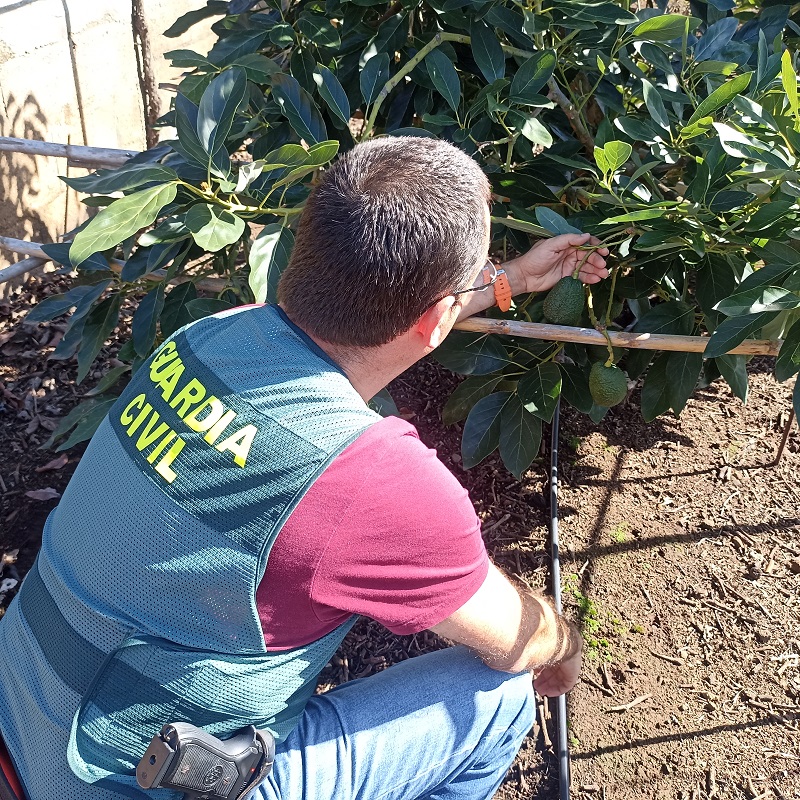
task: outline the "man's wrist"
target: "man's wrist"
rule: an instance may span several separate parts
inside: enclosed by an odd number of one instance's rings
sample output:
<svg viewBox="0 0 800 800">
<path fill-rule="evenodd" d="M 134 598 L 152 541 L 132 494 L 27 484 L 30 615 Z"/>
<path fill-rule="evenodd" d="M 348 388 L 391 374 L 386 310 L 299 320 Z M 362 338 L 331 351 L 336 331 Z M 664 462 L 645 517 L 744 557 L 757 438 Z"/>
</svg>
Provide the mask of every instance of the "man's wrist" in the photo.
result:
<svg viewBox="0 0 800 800">
<path fill-rule="evenodd" d="M 502 264 L 500 266 L 506 273 L 512 292 L 512 296 L 516 296 L 527 292 L 527 281 L 524 273 L 518 263 L 518 259 L 512 259 L 512 260 Z"/>
</svg>

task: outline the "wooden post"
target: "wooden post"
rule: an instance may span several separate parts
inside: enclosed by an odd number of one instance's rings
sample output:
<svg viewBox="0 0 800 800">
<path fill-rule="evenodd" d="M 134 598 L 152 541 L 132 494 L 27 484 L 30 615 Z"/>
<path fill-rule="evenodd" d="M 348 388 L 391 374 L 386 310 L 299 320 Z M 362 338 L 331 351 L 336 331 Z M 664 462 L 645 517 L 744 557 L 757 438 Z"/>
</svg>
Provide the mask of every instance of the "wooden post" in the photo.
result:
<svg viewBox="0 0 800 800">
<path fill-rule="evenodd" d="M 455 329 L 483 333 L 492 333 L 527 338 L 605 346 L 607 345 L 605 336 L 597 330 L 545 324 L 472 317 L 456 324 Z M 683 352 L 703 352 L 709 342 L 709 337 L 684 336 L 661 334 L 609 332 L 611 345 L 628 349 L 636 349 Z M 779 352 L 781 340 L 746 340 L 731 350 L 730 354 L 775 355 Z"/>
<path fill-rule="evenodd" d="M 126 150 L 53 143 L 12 137 L 0 137 L 0 152 L 15 152 L 38 156 L 61 157 L 67 159 L 69 165 L 89 168 L 94 167 L 113 167 L 120 166 L 139 152 L 135 150 Z"/>
</svg>

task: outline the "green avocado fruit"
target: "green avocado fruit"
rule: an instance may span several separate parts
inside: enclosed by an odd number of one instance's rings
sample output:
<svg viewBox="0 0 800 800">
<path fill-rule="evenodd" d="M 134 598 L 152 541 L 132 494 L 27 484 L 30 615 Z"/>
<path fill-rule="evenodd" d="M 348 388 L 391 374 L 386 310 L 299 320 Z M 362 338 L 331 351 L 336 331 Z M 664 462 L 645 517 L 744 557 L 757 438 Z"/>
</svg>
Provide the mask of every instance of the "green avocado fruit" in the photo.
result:
<svg viewBox="0 0 800 800">
<path fill-rule="evenodd" d="M 607 407 L 615 406 L 624 400 L 628 390 L 626 374 L 615 365 L 607 366 L 601 362 L 596 362 L 591 369 L 589 379 L 589 386 L 591 395 L 595 403 L 600 406 Z"/>
<path fill-rule="evenodd" d="M 545 319 L 552 324 L 571 326 L 578 326 L 585 306 L 585 293 L 583 284 L 580 280 L 568 276 L 559 280 L 552 288 L 546 297 L 542 308 Z"/>
</svg>

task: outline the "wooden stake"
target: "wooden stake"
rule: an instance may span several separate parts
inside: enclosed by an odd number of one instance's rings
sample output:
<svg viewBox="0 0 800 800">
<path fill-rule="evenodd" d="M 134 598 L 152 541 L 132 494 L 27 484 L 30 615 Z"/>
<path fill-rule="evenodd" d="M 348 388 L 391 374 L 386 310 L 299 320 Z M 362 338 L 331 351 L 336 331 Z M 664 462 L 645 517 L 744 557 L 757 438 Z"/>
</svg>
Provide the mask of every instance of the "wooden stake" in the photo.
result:
<svg viewBox="0 0 800 800">
<path fill-rule="evenodd" d="M 459 330 L 515 336 L 522 338 L 533 338 L 551 341 L 568 342 L 606 346 L 606 337 L 601 333 L 593 329 L 474 317 L 459 322 L 454 327 Z M 613 346 L 631 349 L 653 350 L 683 352 L 703 352 L 709 341 L 708 337 L 683 336 L 662 334 L 609 332 L 608 335 Z M 781 340 L 747 340 L 731 350 L 728 354 L 777 355 L 781 344 Z"/>
<path fill-rule="evenodd" d="M 772 466 L 777 466 L 781 460 L 795 416 L 794 406 L 790 410 L 789 416 L 783 432 L 782 439 Z"/>
<path fill-rule="evenodd" d="M 0 284 L 34 269 L 52 259 L 42 250 L 40 244 L 6 237 L 0 237 L 0 249 L 18 253 L 28 256 L 25 260 L 0 271 Z M 221 278 L 205 278 L 197 282 L 197 288 L 203 290 L 215 293 L 220 293 L 229 285 L 227 281 Z M 161 269 L 147 274 L 146 280 L 163 281 L 166 277 L 166 272 Z M 125 265 L 123 261 L 112 259 L 109 262 L 110 269 L 116 273 L 120 273 Z M 194 276 L 183 274 L 172 279 L 169 285 L 185 283 L 191 281 Z"/>
<path fill-rule="evenodd" d="M 90 167 L 109 167 L 120 166 L 139 152 L 135 150 L 125 150 L 109 148 L 88 147 L 76 145 L 55 143 L 11 137 L 0 137 L 0 151 L 21 153 L 30 155 L 66 158 L 71 165 Z"/>
</svg>

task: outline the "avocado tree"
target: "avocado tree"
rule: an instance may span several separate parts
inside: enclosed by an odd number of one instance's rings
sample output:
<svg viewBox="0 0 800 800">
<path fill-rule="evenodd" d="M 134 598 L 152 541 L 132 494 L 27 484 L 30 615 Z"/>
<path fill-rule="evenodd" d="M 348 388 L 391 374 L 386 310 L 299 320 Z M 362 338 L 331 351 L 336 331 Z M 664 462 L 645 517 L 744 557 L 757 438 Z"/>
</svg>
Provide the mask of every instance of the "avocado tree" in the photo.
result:
<svg viewBox="0 0 800 800">
<path fill-rule="evenodd" d="M 641 410 L 646 420 L 682 410 L 695 388 L 722 377 L 743 401 L 747 396 L 746 357 L 728 352 L 749 337 L 785 338 L 774 372 L 781 382 L 800 372 L 800 260 L 795 242 L 800 230 L 800 106 L 793 37 L 798 31 L 785 4 L 761 8 L 735 0 L 693 3 L 697 17 L 664 13 L 664 6 L 631 11 L 626 2 L 555 0 L 300 0 L 290 3 L 210 0 L 204 8 L 184 14 L 165 34 L 171 37 L 210 17 L 218 40 L 206 55 L 180 49 L 166 54 L 185 73 L 163 125 L 174 126 L 175 135 L 116 169 L 64 180 L 100 210 L 67 244 L 49 246 L 50 256 L 78 273 L 74 288 L 35 307 L 27 321 L 45 320 L 74 308 L 56 358 L 77 357 L 80 382 L 117 324 L 123 301 L 135 300 L 131 337 L 88 404 L 71 414 L 53 436 L 62 449 L 88 437 L 113 400 L 113 385 L 181 325 L 237 303 L 273 300 L 278 277 L 291 255 L 294 227 L 314 178 L 336 154 L 371 136 L 443 136 L 479 161 L 493 185 L 493 250 L 500 256 L 530 247 L 530 237 L 589 231 L 611 248 L 610 279 L 589 289 L 568 277 L 550 294 L 515 297 L 508 319 L 641 332 L 711 336 L 704 353 L 633 351 L 456 331 L 435 354 L 445 366 L 466 376 L 444 406 L 445 423 L 464 421 L 463 464 L 470 468 L 498 448 L 505 465 L 519 477 L 539 451 L 542 423 L 551 420 L 558 396 L 598 421 L 627 394 L 628 382 L 642 379 Z"/>
</svg>

